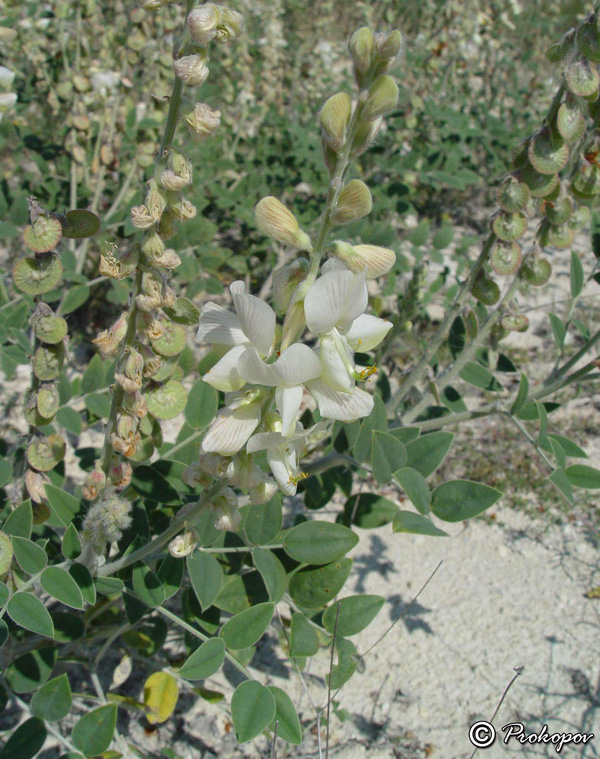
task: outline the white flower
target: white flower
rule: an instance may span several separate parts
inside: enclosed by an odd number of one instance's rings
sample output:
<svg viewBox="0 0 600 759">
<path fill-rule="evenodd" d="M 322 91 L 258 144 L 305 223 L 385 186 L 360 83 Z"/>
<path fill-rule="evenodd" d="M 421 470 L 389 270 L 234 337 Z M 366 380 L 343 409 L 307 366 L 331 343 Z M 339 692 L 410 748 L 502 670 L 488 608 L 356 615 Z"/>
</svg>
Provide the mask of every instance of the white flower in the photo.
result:
<svg viewBox="0 0 600 759">
<path fill-rule="evenodd" d="M 254 348 L 247 349 L 239 359 L 239 372 L 244 379 L 252 384 L 258 384 L 276 388 L 275 397 L 277 408 L 282 418 L 282 436 L 288 437 L 294 434 L 296 426 L 296 415 L 300 408 L 303 395 L 303 383 L 318 377 L 321 372 L 321 364 L 312 350 L 307 346 L 299 343 L 295 343 L 283 351 L 275 363 L 269 365 L 263 361 Z"/>
<path fill-rule="evenodd" d="M 15 93 L 8 93 L 4 94 L 0 94 L 0 121 L 1 123 L 4 113 L 16 104 L 18 98 Z"/>
<path fill-rule="evenodd" d="M 298 482 L 305 477 L 299 469 L 299 454 L 303 448 L 305 438 L 314 430 L 304 430 L 298 422 L 296 432 L 291 436 L 285 437 L 278 431 L 261 432 L 252 436 L 248 441 L 247 448 L 248 454 L 263 450 L 267 451 L 267 461 L 271 469 L 272 473 L 280 488 L 285 495 L 295 495 Z"/>
<path fill-rule="evenodd" d="M 15 76 L 15 73 L 4 66 L 0 66 L 0 87 L 7 89 L 11 86 Z"/>
<path fill-rule="evenodd" d="M 226 486 L 220 494 L 215 497 L 211 505 L 211 508 L 215 515 L 214 527 L 218 530 L 229 531 L 235 531 L 239 529 L 241 522 L 241 514 L 238 507 L 238 500 L 234 491 L 230 488 Z"/>
<path fill-rule="evenodd" d="M 239 372 L 239 359 L 249 346 L 254 348 L 260 357 L 269 357 L 275 337 L 275 313 L 264 301 L 245 292 L 245 283 L 236 280 L 230 287 L 235 314 L 216 304 L 210 302 L 204 306 L 201 314 L 197 336 L 199 341 L 211 343 L 218 352 L 227 351 L 223 357 L 204 377 L 204 381 L 223 392 L 231 392 L 241 389 L 246 382 Z"/>
<path fill-rule="evenodd" d="M 320 357 L 322 369 L 320 378 L 307 384 L 319 404 L 320 413 L 325 417 L 349 421 L 364 416 L 368 403 L 363 392 L 352 402 L 339 396 L 356 394 L 356 380 L 367 378 L 371 370 L 359 371 L 354 364 L 353 355 L 354 350 L 369 351 L 379 344 L 392 326 L 391 322 L 364 313 L 368 302 L 365 271 L 355 274 L 341 266 L 339 261 L 331 259 L 321 276 L 309 290 L 303 303 L 308 329 L 320 338 Z"/>
</svg>

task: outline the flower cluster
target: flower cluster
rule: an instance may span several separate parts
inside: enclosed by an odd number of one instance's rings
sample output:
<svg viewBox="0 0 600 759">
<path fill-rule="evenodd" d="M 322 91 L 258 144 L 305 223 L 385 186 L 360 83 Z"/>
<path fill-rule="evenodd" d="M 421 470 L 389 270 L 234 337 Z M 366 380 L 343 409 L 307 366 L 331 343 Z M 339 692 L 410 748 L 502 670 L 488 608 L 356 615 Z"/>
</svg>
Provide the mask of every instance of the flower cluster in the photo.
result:
<svg viewBox="0 0 600 759">
<path fill-rule="evenodd" d="M 18 98 L 15 92 L 2 92 L 0 95 L 0 123 L 2 120 L 4 113 L 14 106 Z M 3 66 L 0 66 L 0 89 L 9 89 L 13 82 L 15 76 L 14 72 Z"/>
</svg>

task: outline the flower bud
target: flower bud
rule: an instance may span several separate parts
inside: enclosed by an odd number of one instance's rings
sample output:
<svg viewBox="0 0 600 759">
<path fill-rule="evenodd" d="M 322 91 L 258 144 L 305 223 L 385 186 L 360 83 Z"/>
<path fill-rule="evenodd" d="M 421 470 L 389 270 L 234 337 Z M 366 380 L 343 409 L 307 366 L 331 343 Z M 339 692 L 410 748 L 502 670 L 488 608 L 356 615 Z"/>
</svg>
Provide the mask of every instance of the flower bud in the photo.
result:
<svg viewBox="0 0 600 759">
<path fill-rule="evenodd" d="M 115 379 L 125 391 L 130 393 L 141 389 L 142 385 L 144 361 L 142 356 L 131 346 L 126 348 L 128 354 L 121 364 L 120 371 L 115 373 Z"/>
<path fill-rule="evenodd" d="M 363 27 L 355 32 L 350 39 L 349 50 L 354 62 L 354 67 L 356 80 L 359 86 L 362 86 L 363 81 L 371 65 L 372 61 L 374 46 L 374 40 L 372 31 L 367 27 Z"/>
<path fill-rule="evenodd" d="M 298 222 L 293 214 L 276 198 L 272 196 L 267 196 L 259 201 L 255 208 L 255 217 L 258 228 L 265 234 L 280 242 L 285 243 L 304 250 L 312 250 L 312 245 L 310 239 L 306 233 L 300 230 Z"/>
<path fill-rule="evenodd" d="M 237 12 L 220 6 L 221 19 L 217 29 L 215 41 L 219 43 L 226 43 L 234 39 L 240 34 L 243 27 L 243 16 Z"/>
<path fill-rule="evenodd" d="M 399 95 L 398 87 L 393 78 L 387 75 L 383 75 L 378 77 L 369 89 L 368 96 L 363 108 L 361 116 L 365 121 L 371 121 L 393 110 L 397 106 Z"/>
<path fill-rule="evenodd" d="M 132 477 L 132 466 L 128 462 L 120 461 L 112 464 L 109 470 L 109 477 L 112 484 L 117 488 L 125 488 L 130 484 Z"/>
<path fill-rule="evenodd" d="M 320 121 L 323 131 L 324 138 L 328 145 L 338 154 L 343 147 L 346 137 L 346 131 L 351 118 L 352 106 L 350 97 L 345 93 L 338 93 L 328 99 L 323 106 L 320 113 Z"/>
<path fill-rule="evenodd" d="M 39 504 L 46 500 L 45 484 L 51 484 L 51 480 L 45 473 L 35 471 L 32 469 L 28 469 L 25 474 L 25 484 L 28 494 L 33 502 Z"/>
<path fill-rule="evenodd" d="M 378 60 L 391 63 L 399 54 L 402 48 L 403 41 L 401 32 L 397 29 L 388 34 L 378 35 L 375 44 L 375 55 Z"/>
<path fill-rule="evenodd" d="M 331 215 L 331 222 L 335 225 L 339 225 L 360 219 L 369 214 L 372 209 L 372 199 L 370 191 L 366 184 L 360 180 L 354 179 L 349 182 L 339 193 L 337 204 L 335 209 Z"/>
<path fill-rule="evenodd" d="M 168 155 L 166 163 L 159 175 L 159 181 L 162 186 L 169 190 L 177 191 L 183 189 L 187 186 L 191 185 L 192 181 L 193 169 L 191 161 L 179 151 L 172 149 Z"/>
<path fill-rule="evenodd" d="M 191 86 L 200 86 L 207 80 L 209 73 L 209 69 L 207 63 L 208 57 L 204 54 L 198 54 L 188 55 L 174 60 L 173 65 L 176 76 L 186 85 Z"/>
<path fill-rule="evenodd" d="M 211 137 L 220 125 L 221 111 L 212 109 L 207 104 L 200 103 L 195 105 L 193 110 L 184 113 L 182 117 L 185 124 L 191 137 L 194 142 L 201 142 Z"/>
<path fill-rule="evenodd" d="M 107 542 L 111 543 L 120 539 L 123 531 L 131 525 L 131 502 L 117 495 L 113 492 L 105 491 L 103 497 L 89 509 L 83 521 L 82 528 L 82 535 L 86 541 L 92 543 L 98 552 L 104 552 Z"/>
<path fill-rule="evenodd" d="M 378 246 L 368 245 L 359 245 L 353 246 L 347 243 L 339 241 L 335 241 L 332 246 L 332 252 L 334 256 L 344 262 L 352 272 L 358 273 L 362 271 L 366 268 L 367 272 L 367 278 L 376 278 L 388 272 L 394 264 L 396 259 L 396 255 L 392 250 Z"/>
<path fill-rule="evenodd" d="M 225 488 L 213 501 L 211 505 L 213 511 L 215 515 L 214 527 L 218 530 L 229 531 L 234 531 L 238 530 L 241 523 L 241 514 L 238 507 L 238 500 L 234 491 L 230 488 Z"/>
<path fill-rule="evenodd" d="M 168 545 L 168 549 L 171 556 L 175 558 L 182 558 L 192 553 L 198 544 L 199 540 L 197 531 L 193 530 L 189 530 L 174 538 Z"/>
<path fill-rule="evenodd" d="M 128 316 L 127 312 L 123 312 L 115 323 L 108 330 L 104 330 L 91 342 L 97 345 L 102 358 L 107 358 L 115 353 L 126 334 L 128 325 Z"/>
<path fill-rule="evenodd" d="M 275 303 L 278 309 L 283 312 L 287 307 L 294 292 L 298 286 L 306 277 L 309 267 L 309 263 L 307 259 L 303 258 L 299 258 L 277 269 L 273 273 L 273 290 Z"/>
<path fill-rule="evenodd" d="M 221 20 L 221 15 L 218 6 L 211 3 L 207 3 L 191 11 L 187 19 L 187 27 L 194 44 L 201 47 L 208 45 L 215 37 L 217 33 L 217 28 Z"/>
<path fill-rule="evenodd" d="M 249 490 L 250 501 L 253 505 L 257 505 L 268 502 L 277 493 L 279 489 L 276 483 L 265 477 L 261 482 Z"/>
<path fill-rule="evenodd" d="M 379 117 L 371 121 L 361 123 L 356 131 L 351 150 L 350 156 L 355 157 L 363 153 L 372 144 L 380 129 L 383 122 L 383 117 Z"/>
<path fill-rule="evenodd" d="M 262 471 L 254 461 L 252 456 L 244 453 L 238 453 L 230 462 L 227 467 L 226 476 L 232 485 L 244 490 L 254 487 L 262 481 Z"/>
<path fill-rule="evenodd" d="M 194 462 L 185 468 L 182 473 L 181 476 L 182 481 L 189 487 L 194 488 L 201 486 L 205 488 L 211 484 L 213 478 L 208 474 L 204 470 L 199 462 Z"/>
</svg>

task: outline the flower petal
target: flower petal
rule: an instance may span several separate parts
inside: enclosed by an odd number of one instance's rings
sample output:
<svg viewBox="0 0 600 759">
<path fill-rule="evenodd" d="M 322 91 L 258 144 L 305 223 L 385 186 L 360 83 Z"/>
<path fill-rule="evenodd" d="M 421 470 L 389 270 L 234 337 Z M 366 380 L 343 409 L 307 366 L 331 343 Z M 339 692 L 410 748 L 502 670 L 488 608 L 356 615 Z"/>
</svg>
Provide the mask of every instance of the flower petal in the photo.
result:
<svg viewBox="0 0 600 759">
<path fill-rule="evenodd" d="M 360 274 L 354 274 L 350 271 L 334 270 L 322 275 L 309 290 L 305 298 L 304 305 L 308 329 L 314 334 L 319 334 L 330 331 L 334 326 L 339 326 L 343 329 L 348 329 L 354 319 L 359 315 L 363 313 L 367 305 L 368 299 L 364 272 Z"/>
<path fill-rule="evenodd" d="M 248 340 L 262 356 L 268 356 L 274 341 L 276 316 L 274 312 L 269 305 L 255 296 L 244 294 L 233 294 L 233 303 L 240 321 L 241 327 Z"/>
<path fill-rule="evenodd" d="M 295 434 L 296 428 L 296 417 L 301 405 L 303 396 L 303 389 L 302 385 L 284 387 L 281 386 L 276 389 L 275 397 L 277 408 L 282 418 L 282 429 L 281 433 L 285 439 Z"/>
<path fill-rule="evenodd" d="M 313 351 L 306 345 L 299 343 L 295 343 L 283 351 L 273 367 L 280 380 L 281 384 L 288 385 L 299 385 L 309 380 L 317 378 L 320 374 L 321 370 L 321 365 L 319 360 Z"/>
<path fill-rule="evenodd" d="M 345 336 L 349 344 L 353 349 L 361 351 L 369 351 L 378 345 L 384 338 L 393 325 L 389 321 L 370 315 L 364 314 L 355 319 Z"/>
<path fill-rule="evenodd" d="M 352 373 L 354 369 L 349 348 L 345 339 L 334 329 L 330 334 L 321 336 L 320 356 L 321 364 L 321 379 L 336 391 L 351 393 L 355 385 L 355 380 Z"/>
<path fill-rule="evenodd" d="M 240 374 L 247 382 L 274 387 L 280 384 L 280 379 L 273 365 L 266 364 L 261 358 L 254 347 L 245 350 L 239 361 L 239 370 Z"/>
<path fill-rule="evenodd" d="M 247 449 L 246 449 L 249 454 L 260 451 L 279 446 L 284 445 L 286 441 L 279 432 L 262 432 L 254 435 L 248 440 Z"/>
<path fill-rule="evenodd" d="M 227 352 L 203 377 L 204 381 L 219 390 L 226 392 L 232 392 L 241 389 L 247 380 L 242 377 L 239 370 L 240 358 L 248 349 L 242 345 L 236 345 Z"/>
<path fill-rule="evenodd" d="M 320 413 L 325 418 L 349 422 L 368 416 L 372 411 L 374 404 L 372 396 L 357 387 L 353 393 L 341 393 L 334 390 L 319 378 L 306 384 L 318 404 Z"/>
<path fill-rule="evenodd" d="M 273 448 L 267 449 L 267 460 L 274 477 L 283 493 L 286 495 L 295 495 L 297 488 L 297 460 L 296 451 L 292 444 L 285 446 L 280 446 Z"/>
<path fill-rule="evenodd" d="M 197 338 L 201 342 L 225 345 L 229 346 L 236 345 L 241 345 L 248 342 L 248 338 L 244 334 L 242 330 L 239 318 L 233 313 L 217 304 L 210 302 L 203 307 L 199 322 Z"/>
<path fill-rule="evenodd" d="M 225 408 L 219 412 L 201 443 L 201 453 L 215 452 L 225 456 L 233 455 L 241 449 L 259 424 L 261 417 L 261 404 L 256 403 L 234 409 Z"/>
<path fill-rule="evenodd" d="M 244 281 L 240 280 L 235 280 L 237 281 L 232 282 L 229 287 L 230 293 L 232 297 L 239 294 L 246 294 L 246 285 Z"/>
</svg>

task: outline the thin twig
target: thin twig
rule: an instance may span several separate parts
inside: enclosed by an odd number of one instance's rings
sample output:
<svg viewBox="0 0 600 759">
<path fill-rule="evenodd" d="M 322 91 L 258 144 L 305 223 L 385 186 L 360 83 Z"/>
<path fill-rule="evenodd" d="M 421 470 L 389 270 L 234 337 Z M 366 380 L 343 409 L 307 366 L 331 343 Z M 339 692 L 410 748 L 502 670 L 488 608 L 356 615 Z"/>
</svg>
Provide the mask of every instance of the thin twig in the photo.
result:
<svg viewBox="0 0 600 759">
<path fill-rule="evenodd" d="M 505 688 L 503 693 L 489 721 L 491 723 L 492 723 L 499 711 L 511 687 L 518 677 L 522 674 L 524 670 L 524 666 L 519 666 L 514 668 L 515 674 Z M 480 747 L 475 747 L 469 759 L 473 759 Z"/>
<path fill-rule="evenodd" d="M 341 604 L 339 601 L 337 606 L 335 622 L 333 632 L 330 661 L 327 695 L 326 718 L 326 736 L 325 759 L 328 759 L 329 748 L 330 726 L 331 689 L 331 683 L 334 655 L 337 635 L 337 631 Z"/>
</svg>

